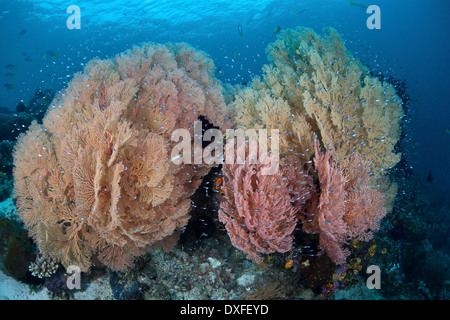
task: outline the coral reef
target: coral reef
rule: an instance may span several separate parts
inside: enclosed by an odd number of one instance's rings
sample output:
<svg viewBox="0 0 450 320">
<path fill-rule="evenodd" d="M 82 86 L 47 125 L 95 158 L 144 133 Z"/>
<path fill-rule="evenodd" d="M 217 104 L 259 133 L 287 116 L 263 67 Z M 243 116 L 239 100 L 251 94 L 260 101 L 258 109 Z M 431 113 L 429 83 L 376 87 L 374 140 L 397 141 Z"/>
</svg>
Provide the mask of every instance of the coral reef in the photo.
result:
<svg viewBox="0 0 450 320">
<path fill-rule="evenodd" d="M 233 297 L 233 289 L 239 287 L 239 297 L 245 291 L 250 298 L 303 294 L 294 285 L 288 289 L 283 285 L 294 279 L 299 288 L 304 284 L 318 295 L 325 287 L 329 296 L 335 289 L 330 283 L 336 264 L 351 270 L 346 263 L 355 242 L 367 242 L 379 228 L 381 219 L 391 210 L 397 187 L 387 174 L 401 159 L 395 147 L 401 132 L 402 104 L 392 85 L 373 77 L 367 69 L 347 51 L 337 32 L 327 28 L 323 37 L 304 27 L 281 32 L 278 40 L 267 47 L 270 63 L 263 67 L 263 78 L 255 78 L 248 86 L 224 87 L 214 78 L 212 61 L 203 53 L 185 44 L 144 44 L 107 60 L 96 59 L 88 63 L 82 73 L 76 74 L 67 89 L 56 95 L 41 124 L 34 121 L 26 134 L 21 134 L 14 149 L 14 198 L 19 215 L 42 255 L 66 266 L 77 265 L 85 272 L 96 266 L 108 266 L 112 293 L 116 299 L 211 297 Z M 273 150 L 259 154 L 258 164 L 246 158 L 245 163 L 226 163 L 210 172 L 212 164 L 178 164 L 172 161 L 170 150 L 176 145 L 171 136 L 176 129 L 186 129 L 195 138 L 194 121 L 202 120 L 202 134 L 208 129 L 278 130 L 280 134 L 278 170 L 273 174 L 263 174 L 267 158 Z M 279 282 L 265 278 L 253 296 L 250 288 L 262 279 L 244 268 L 239 277 L 222 269 L 230 263 L 215 256 L 218 244 L 198 249 L 202 256 L 190 256 L 183 248 L 193 253 L 198 245 L 214 241 L 225 235 L 231 240 L 225 246 L 238 248 L 231 254 L 239 256 L 239 265 L 250 265 L 244 255 L 259 264 L 251 267 L 261 270 L 260 274 L 278 272 Z M 189 225 L 179 248 L 166 256 L 159 249 L 147 260 L 137 259 L 153 248 L 171 250 Z M 189 260 L 200 262 L 195 270 L 190 270 Z M 201 148 L 206 149 L 209 141 L 202 141 Z M 237 148 L 248 149 L 247 141 Z M 120 273 L 131 268 L 135 268 L 134 272 Z M 175 262 L 164 261 L 171 256 Z M 220 293 L 213 291 L 221 285 Z"/>
<path fill-rule="evenodd" d="M 193 137 L 193 123 L 201 116 L 213 124 L 225 128 L 232 126 L 224 103 L 222 86 L 213 76 L 213 61 L 203 53 L 185 44 L 169 44 L 163 45 L 147 43 L 107 60 L 95 59 L 88 63 L 83 72 L 76 74 L 66 90 L 56 95 L 41 125 L 33 122 L 27 133 L 20 136 L 14 150 L 14 196 L 20 217 L 43 254 L 66 266 L 77 265 L 85 272 L 100 262 L 113 270 L 123 270 L 133 266 L 134 259 L 153 247 L 171 248 L 176 242 L 180 232 L 189 219 L 190 197 L 199 185 L 203 176 L 211 167 L 207 165 L 174 164 L 170 159 L 169 150 L 174 143 L 171 139 L 172 131 L 181 128 L 188 129 Z"/>
</svg>

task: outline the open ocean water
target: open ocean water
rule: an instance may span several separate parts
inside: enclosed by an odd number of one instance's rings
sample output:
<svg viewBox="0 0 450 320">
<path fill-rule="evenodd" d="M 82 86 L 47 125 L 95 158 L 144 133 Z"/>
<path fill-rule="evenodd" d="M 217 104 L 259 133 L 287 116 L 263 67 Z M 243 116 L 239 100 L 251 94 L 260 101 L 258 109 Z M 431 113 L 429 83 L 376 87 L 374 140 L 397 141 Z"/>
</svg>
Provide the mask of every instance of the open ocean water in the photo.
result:
<svg viewBox="0 0 450 320">
<path fill-rule="evenodd" d="M 234 0 L 60 1 L 0 0 L 0 219 L 0 299 L 16 300 L 57 299 L 240 300 L 244 299 L 331 300 L 446 300 L 450 298 L 450 199 L 450 112 L 448 94 L 450 87 L 450 23 L 448 17 L 450 2 L 445 0 L 358 0 L 354 1 L 334 0 Z M 12 157 L 19 134 L 27 131 L 32 121 L 43 122 L 48 108 L 55 108 L 56 99 L 84 69 L 92 59 L 112 59 L 120 53 L 146 42 L 161 44 L 183 42 L 207 54 L 214 64 L 209 74 L 222 86 L 228 88 L 226 102 L 232 109 L 240 91 L 251 87 L 255 79 L 264 77 L 263 66 L 274 62 L 268 58 L 268 46 L 285 35 L 285 30 L 306 27 L 323 36 L 326 27 L 332 27 L 339 33 L 349 53 L 367 67 L 368 75 L 391 84 L 402 101 L 401 133 L 394 144 L 400 158 L 388 172 L 390 181 L 398 186 L 394 201 L 371 240 L 366 242 L 344 237 L 351 254 L 344 265 L 332 263 L 315 234 L 301 235 L 302 222 L 297 224 L 292 247 L 283 252 L 257 250 L 264 258 L 257 263 L 231 243 L 218 212 L 227 194 L 222 191 L 222 166 L 206 170 L 197 187 L 186 197 L 191 203 L 189 218 L 177 231 L 181 234 L 172 251 L 146 250 L 135 256 L 132 267 L 119 270 L 99 261 L 96 253 L 89 252 L 91 267 L 76 275 L 81 276 L 81 288 L 70 288 L 67 266 L 54 249 L 44 249 L 44 240 L 32 230 L 39 222 L 24 222 L 24 206 L 45 207 L 33 194 L 19 194 L 16 169 L 19 160 Z M 46 179 L 39 190 L 56 215 L 46 223 L 61 223 L 61 205 L 79 206 L 79 195 L 70 193 L 76 183 L 67 182 L 64 202 L 51 194 L 56 188 Z M 379 278 L 368 279 L 367 268 L 372 265 L 378 266 Z M 53 269 L 38 276 L 29 265 Z M 61 229 L 65 237 L 74 224 L 72 220 Z M 381 288 L 370 289 L 369 281 L 381 281 Z M 42 135 L 55 135 L 53 131 L 40 127 Z M 222 126 L 211 121 L 203 130 Z M 77 245 L 82 246 L 88 240 L 81 235 Z M 46 262 L 38 261 L 41 255 L 50 256 Z M 78 235 L 94 226 L 79 228 Z M 119 245 L 122 234 L 111 241 Z M 297 78 L 301 69 L 293 70 L 293 76 Z M 320 184 L 307 164 L 318 188 Z M 24 152 L 34 152 L 31 143 Z M 282 89 L 288 85 L 280 80 Z M 128 239 L 135 239 L 124 231 Z M 358 108 L 365 109 L 364 102 Z"/>
</svg>

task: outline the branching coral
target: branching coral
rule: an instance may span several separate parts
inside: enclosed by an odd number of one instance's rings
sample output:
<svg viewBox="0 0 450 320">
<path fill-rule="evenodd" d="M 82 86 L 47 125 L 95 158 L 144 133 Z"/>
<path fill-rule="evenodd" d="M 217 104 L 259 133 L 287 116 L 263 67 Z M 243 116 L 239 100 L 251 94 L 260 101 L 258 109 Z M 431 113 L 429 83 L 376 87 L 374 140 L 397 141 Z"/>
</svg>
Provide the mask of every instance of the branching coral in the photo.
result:
<svg viewBox="0 0 450 320">
<path fill-rule="evenodd" d="M 310 29 L 300 27 L 293 30 L 284 30 L 275 43 L 270 44 L 267 50 L 271 63 L 263 67 L 264 78 L 255 78 L 248 87 L 238 91 L 235 101 L 236 127 L 244 129 L 278 129 L 280 133 L 280 154 L 282 158 L 294 158 L 296 170 L 303 170 L 317 182 L 310 202 L 304 210 L 309 213 L 304 220 L 304 231 L 320 232 L 320 243 L 335 262 L 342 263 L 348 253 L 344 247 L 348 239 L 358 237 L 364 240 L 370 239 L 371 231 L 378 229 L 379 221 L 392 207 L 396 192 L 396 186 L 388 180 L 387 171 L 398 163 L 400 155 L 393 150 L 400 136 L 400 122 L 403 116 L 401 101 L 396 94 L 394 87 L 371 76 L 367 68 L 348 52 L 338 33 L 332 28 L 325 29 L 325 36 L 320 36 Z M 234 194 L 226 201 L 234 201 L 235 205 L 222 206 L 231 217 L 234 208 L 243 206 L 239 197 L 247 197 L 248 193 L 244 186 L 236 183 Z M 238 239 L 251 243 L 252 234 L 234 230 L 230 236 L 234 242 Z M 328 149 L 327 153 L 321 155 L 319 146 Z M 234 169 L 234 175 L 245 176 Z M 272 194 L 278 194 L 280 190 L 272 189 Z M 271 218 L 261 217 L 262 221 Z M 224 168 L 225 176 L 228 169 Z M 246 244 L 240 244 L 241 249 Z"/>
<path fill-rule="evenodd" d="M 40 278 L 44 278 L 51 277 L 58 269 L 59 265 L 54 261 L 50 258 L 39 255 L 36 258 L 35 262 L 32 262 L 29 267 L 29 271 L 31 272 L 33 276 Z"/>
<path fill-rule="evenodd" d="M 134 258 L 154 246 L 171 247 L 175 242 L 174 238 L 189 219 L 190 197 L 209 168 L 205 165 L 173 164 L 168 155 L 172 145 L 171 136 L 174 129 L 184 128 L 193 133 L 193 122 L 202 116 L 212 123 L 225 129 L 230 126 L 220 84 L 213 76 L 213 63 L 205 54 L 185 44 L 144 44 L 108 60 L 92 60 L 85 68 L 83 73 L 76 74 L 65 91 L 57 95 L 43 121 L 43 125 L 32 124 L 28 132 L 20 137 L 14 151 L 14 195 L 19 214 L 42 253 L 67 266 L 73 264 L 85 271 L 97 260 L 114 270 L 122 270 L 133 265 Z"/>
</svg>

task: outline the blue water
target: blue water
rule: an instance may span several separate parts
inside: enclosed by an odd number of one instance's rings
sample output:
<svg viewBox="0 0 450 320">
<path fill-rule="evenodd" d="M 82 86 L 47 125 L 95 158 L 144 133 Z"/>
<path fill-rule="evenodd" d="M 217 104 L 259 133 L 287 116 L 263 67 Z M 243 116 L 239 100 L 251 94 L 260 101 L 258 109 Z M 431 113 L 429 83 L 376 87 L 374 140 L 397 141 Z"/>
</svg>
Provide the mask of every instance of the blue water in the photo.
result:
<svg viewBox="0 0 450 320">
<path fill-rule="evenodd" d="M 19 101 L 29 102 L 36 90 L 49 88 L 58 91 L 66 87 L 75 72 L 81 71 L 86 63 L 94 57 L 109 58 L 141 42 L 186 42 L 210 54 L 217 69 L 216 75 L 222 82 L 234 84 L 248 82 L 256 75 L 261 74 L 261 67 L 267 62 L 265 47 L 276 39 L 275 27 L 292 28 L 299 25 L 310 27 L 319 33 L 325 26 L 332 26 L 341 34 L 349 51 L 375 72 L 405 80 L 411 100 L 411 112 L 405 127 L 407 146 L 403 151 L 412 174 L 410 182 L 416 184 L 418 194 L 434 204 L 447 204 L 450 190 L 450 96 L 450 21 L 448 17 L 450 2 L 446 0 L 358 0 L 363 5 L 377 4 L 381 9 L 381 30 L 369 30 L 366 25 L 368 15 L 362 7 L 349 5 L 349 1 L 339 0 L 208 0 L 185 1 L 181 0 L 79 1 L 10 1 L 0 0 L 0 105 L 13 111 Z M 81 29 L 68 30 L 66 24 L 69 15 L 66 10 L 71 3 L 81 8 Z M 6 69 L 12 63 L 17 69 Z M 430 171 L 434 179 L 427 181 Z"/>
</svg>

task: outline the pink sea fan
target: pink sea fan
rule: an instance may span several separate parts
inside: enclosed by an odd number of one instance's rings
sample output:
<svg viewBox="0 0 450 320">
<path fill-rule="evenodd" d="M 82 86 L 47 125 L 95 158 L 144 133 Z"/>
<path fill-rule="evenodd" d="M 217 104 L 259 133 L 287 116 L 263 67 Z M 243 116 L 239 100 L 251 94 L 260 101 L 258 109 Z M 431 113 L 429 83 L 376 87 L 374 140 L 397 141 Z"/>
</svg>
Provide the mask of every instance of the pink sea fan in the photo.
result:
<svg viewBox="0 0 450 320">
<path fill-rule="evenodd" d="M 293 245 L 293 234 L 298 220 L 296 214 L 298 210 L 309 199 L 312 182 L 312 178 L 303 172 L 299 163 L 292 159 L 288 161 L 283 161 L 278 172 L 272 175 L 263 175 L 261 172 L 262 164 L 250 164 L 248 158 L 244 164 L 226 164 L 223 168 L 224 180 L 223 189 L 225 198 L 221 205 L 219 216 L 220 221 L 224 224 L 233 245 L 244 252 L 256 263 L 260 263 L 263 259 L 260 254 L 289 251 Z M 260 163 L 266 163 L 264 159 L 260 159 Z"/>
<path fill-rule="evenodd" d="M 347 159 L 340 165 L 335 161 L 331 149 L 324 153 L 320 151 L 318 140 L 315 140 L 315 156 L 314 161 L 318 176 L 320 187 L 320 196 L 313 216 L 310 212 L 311 223 L 305 225 L 305 229 L 320 233 L 319 242 L 333 261 L 340 265 L 344 264 L 350 252 L 345 246 L 349 239 L 356 238 L 366 242 L 372 238 L 372 231 L 377 230 L 381 220 L 386 214 L 386 209 L 384 205 L 384 196 L 376 190 L 371 188 L 369 184 L 369 168 L 358 154 Z"/>
</svg>

